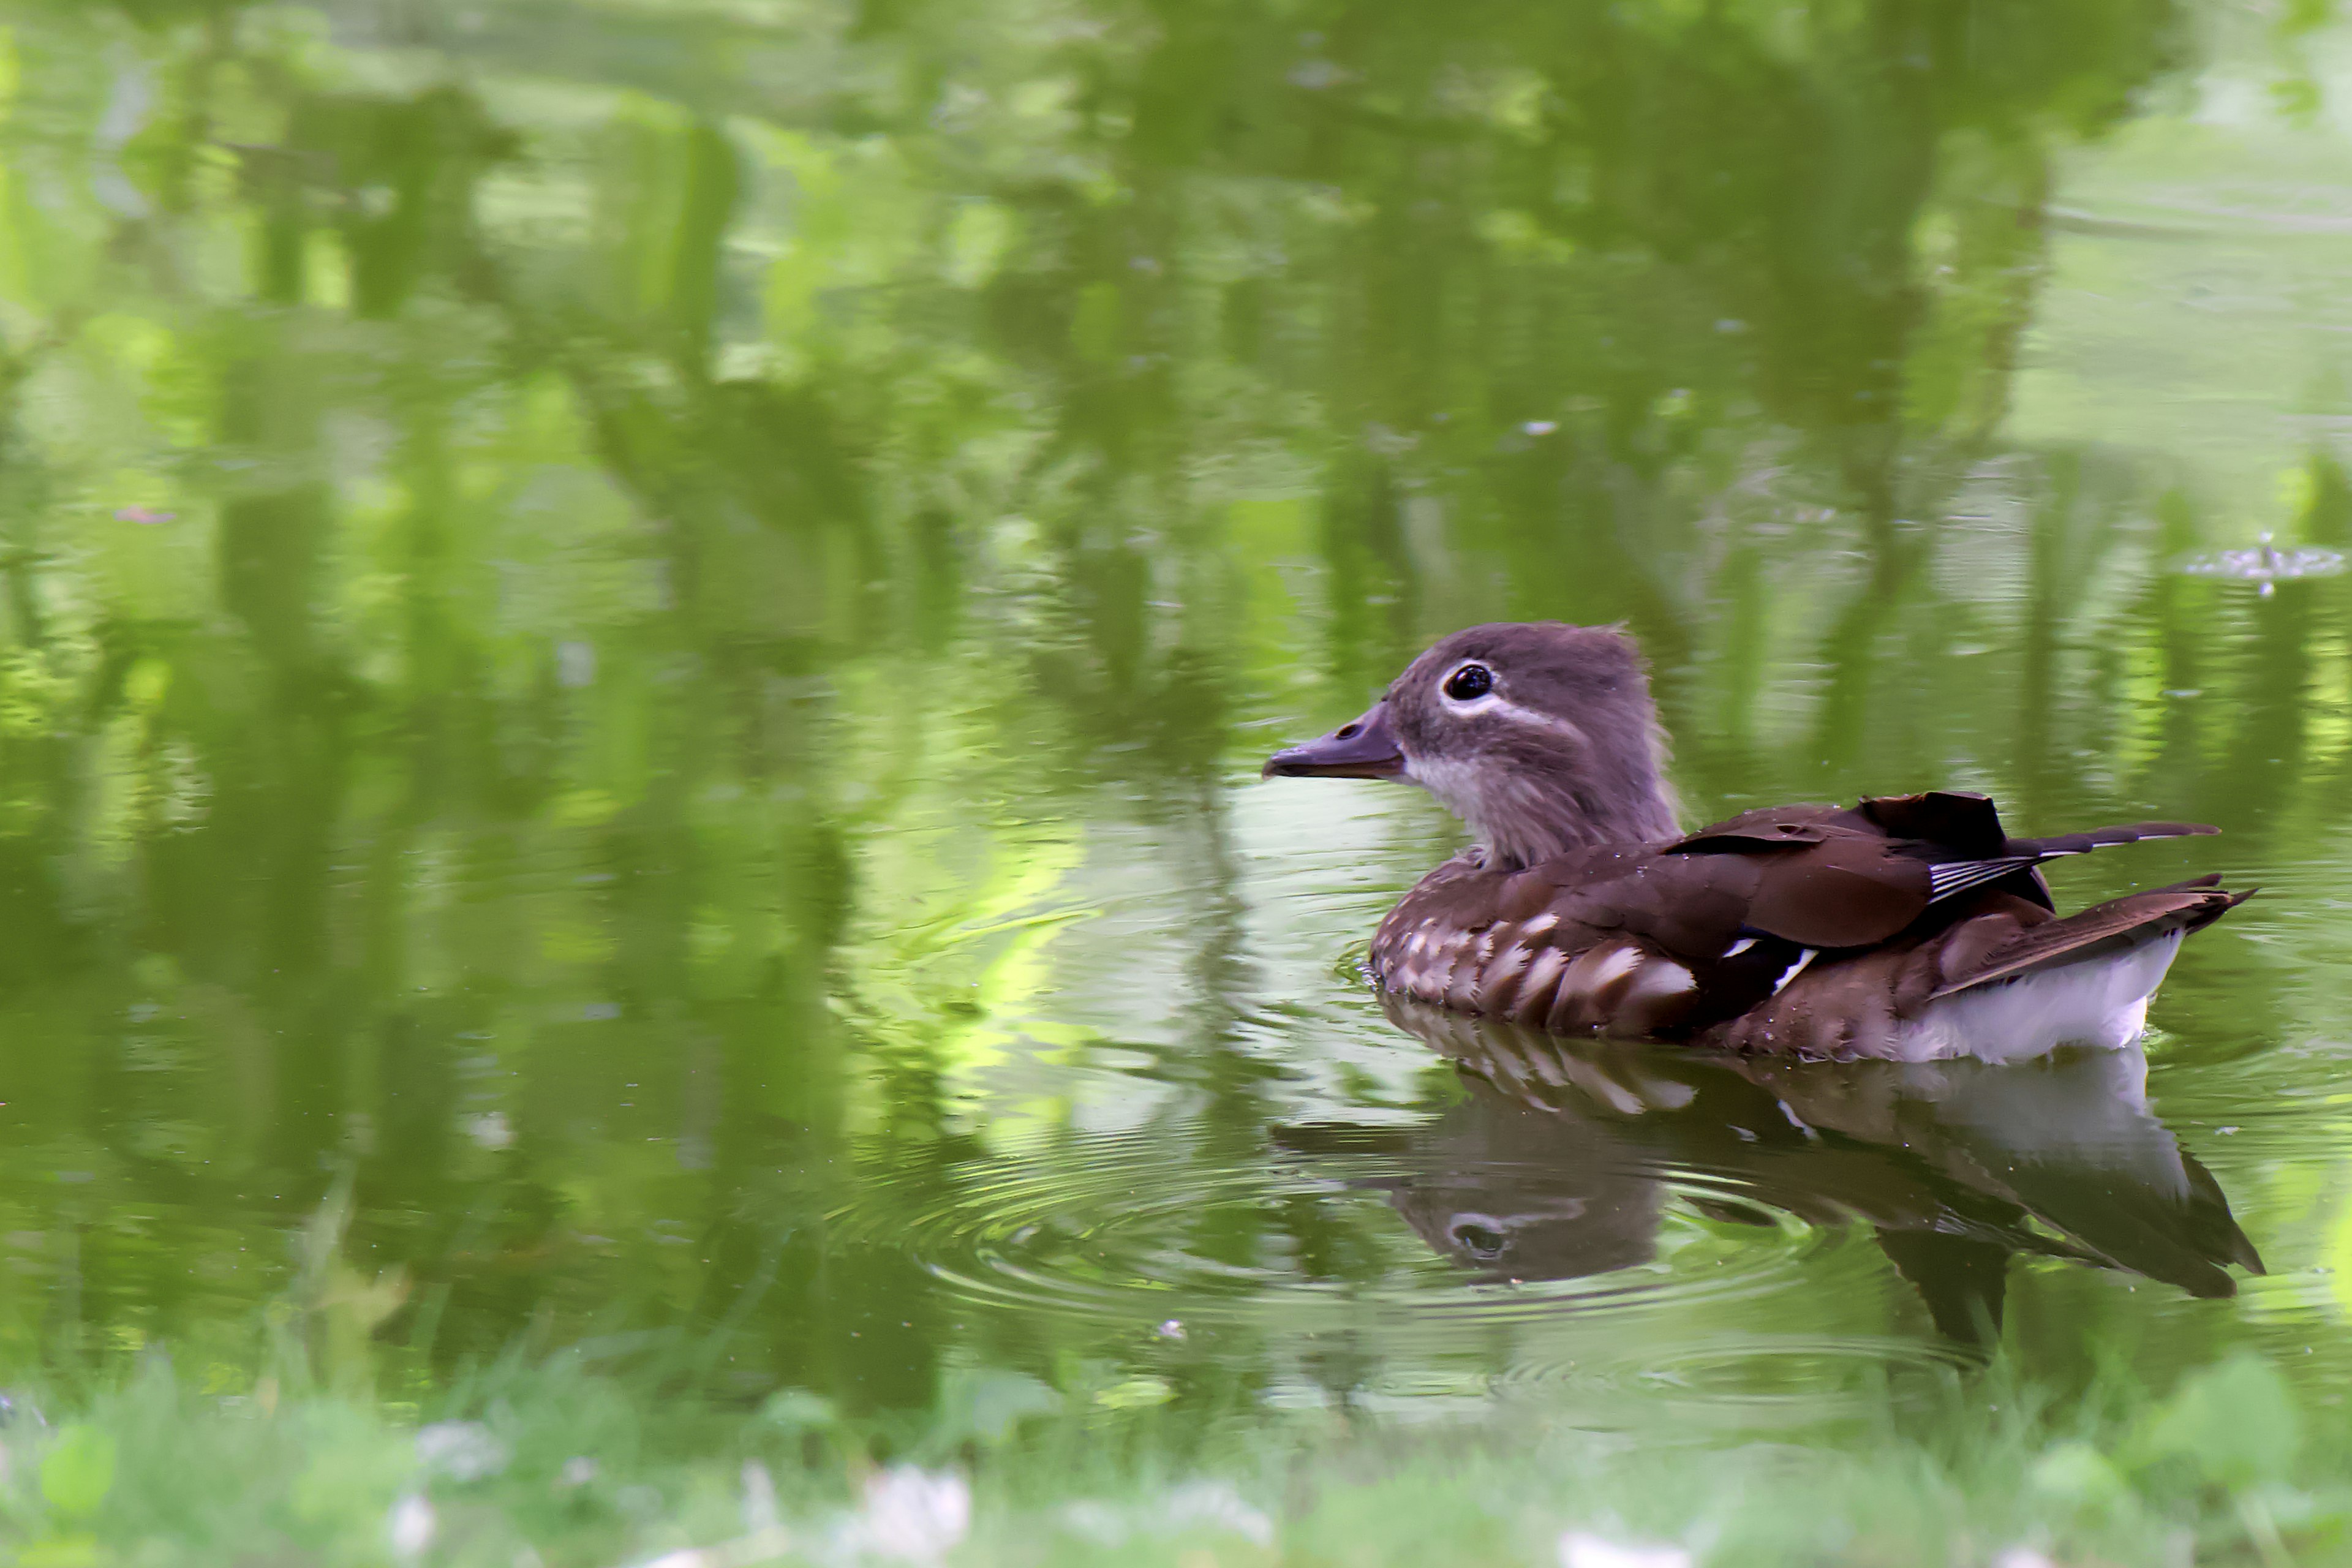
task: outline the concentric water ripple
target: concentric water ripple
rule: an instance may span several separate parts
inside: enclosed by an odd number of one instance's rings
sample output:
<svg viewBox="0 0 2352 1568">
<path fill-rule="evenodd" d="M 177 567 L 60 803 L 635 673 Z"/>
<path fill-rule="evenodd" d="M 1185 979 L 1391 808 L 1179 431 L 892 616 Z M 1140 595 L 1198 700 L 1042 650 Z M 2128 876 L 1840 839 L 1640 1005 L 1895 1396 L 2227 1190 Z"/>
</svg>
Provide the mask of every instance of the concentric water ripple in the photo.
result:
<svg viewBox="0 0 2352 1568">
<path fill-rule="evenodd" d="M 1442 1254 L 1428 1239 L 1428 1208 L 1458 1195 L 1454 1186 L 1475 1180 L 1471 1198 L 1553 1172 L 1490 1161 L 1474 1172 L 1432 1171 L 1407 1152 L 1301 1156 L 1283 1151 L 1222 1150 L 1197 1129 L 1080 1136 L 1024 1152 L 972 1160 L 929 1172 L 880 1171 L 855 1203 L 831 1215 L 833 1236 L 850 1244 L 902 1247 L 954 1295 L 973 1304 L 1128 1323 L 1257 1323 L 1300 1332 L 1376 1316 L 1394 1342 L 1461 1342 L 1465 1331 L 1592 1314 L 1658 1310 L 1759 1295 L 1816 1279 L 1830 1233 L 1753 1201 L 1738 1181 L 1693 1171 L 1618 1170 L 1601 1176 L 1594 1199 L 1610 1206 L 1570 1216 L 1601 1237 L 1577 1258 L 1593 1267 L 1552 1277 L 1483 1275 Z M 1706 1209 L 1743 1204 L 1755 1218 L 1726 1224 Z"/>
<path fill-rule="evenodd" d="M 1494 1380 L 1494 1391 L 1507 1396 L 1570 1391 L 1587 1412 L 1605 1412 L 1613 1405 L 1640 1405 L 1654 1412 L 1660 1405 L 1718 1427 L 1759 1428 L 1862 1415 L 1884 1404 L 1886 1384 L 1905 1375 L 1960 1370 L 1974 1364 L 1964 1352 L 1950 1344 L 1885 1335 L 1759 1334 L 1750 1337 L 1632 1347 L 1589 1345 L 1573 1360 L 1528 1359 L 1516 1363 Z"/>
</svg>

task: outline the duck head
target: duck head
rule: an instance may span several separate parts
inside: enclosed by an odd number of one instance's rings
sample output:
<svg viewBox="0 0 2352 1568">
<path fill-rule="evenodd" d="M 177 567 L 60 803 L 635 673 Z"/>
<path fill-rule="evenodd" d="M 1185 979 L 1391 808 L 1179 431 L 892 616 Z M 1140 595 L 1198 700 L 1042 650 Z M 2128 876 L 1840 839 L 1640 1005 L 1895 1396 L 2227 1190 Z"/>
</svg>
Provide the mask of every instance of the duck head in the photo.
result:
<svg viewBox="0 0 2352 1568">
<path fill-rule="evenodd" d="M 1661 773 L 1664 747 L 1643 660 L 1633 643 L 1616 629 L 1543 623 L 1489 623 L 1452 634 L 1415 659 L 1366 713 L 1318 740 L 1277 752 L 1265 763 L 1263 776 L 1326 776 L 1400 779 L 1424 786 L 1477 834 L 1489 863 L 1516 868 L 1586 844 L 1659 841 L 1677 834 L 1675 805 Z"/>
</svg>

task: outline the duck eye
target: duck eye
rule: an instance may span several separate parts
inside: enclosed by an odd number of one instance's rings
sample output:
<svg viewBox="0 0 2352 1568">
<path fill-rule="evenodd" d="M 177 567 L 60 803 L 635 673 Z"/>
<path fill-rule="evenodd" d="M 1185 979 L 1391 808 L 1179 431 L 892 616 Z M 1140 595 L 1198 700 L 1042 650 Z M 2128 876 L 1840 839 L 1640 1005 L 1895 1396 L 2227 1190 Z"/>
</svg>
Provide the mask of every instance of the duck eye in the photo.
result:
<svg viewBox="0 0 2352 1568">
<path fill-rule="evenodd" d="M 1447 678 L 1442 689 L 1445 696 L 1456 701 L 1471 701 L 1491 691 L 1494 683 L 1492 672 L 1484 665 L 1473 662 L 1461 666 Z"/>
<path fill-rule="evenodd" d="M 1508 1243 L 1508 1237 L 1500 1230 L 1476 1218 L 1465 1218 L 1455 1221 L 1450 1228 L 1451 1237 L 1470 1257 L 1481 1261 L 1491 1261 L 1501 1256 Z"/>
</svg>

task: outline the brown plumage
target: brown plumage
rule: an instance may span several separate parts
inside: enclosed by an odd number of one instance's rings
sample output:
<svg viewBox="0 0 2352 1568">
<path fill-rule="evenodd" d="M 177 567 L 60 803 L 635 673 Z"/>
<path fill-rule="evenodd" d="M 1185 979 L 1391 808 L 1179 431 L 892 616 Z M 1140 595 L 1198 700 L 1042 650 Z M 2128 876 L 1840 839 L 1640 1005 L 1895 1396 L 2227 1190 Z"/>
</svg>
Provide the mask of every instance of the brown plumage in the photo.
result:
<svg viewBox="0 0 2352 1568">
<path fill-rule="evenodd" d="M 1387 992 L 1561 1033 L 1658 1037 L 1751 1052 L 1911 1058 L 2032 1055 L 2069 1039 L 2118 1045 L 2138 1034 L 2145 1006 L 2179 941 L 2243 900 L 2209 878 L 2118 899 L 2060 920 L 2038 866 L 2048 859 L 2141 840 L 2214 832 L 2198 824 L 2149 823 L 2046 838 L 2010 838 L 1988 798 L 1950 792 L 1754 811 L 1682 835 L 1660 770 L 1664 744 L 1638 655 L 1616 631 L 1541 623 L 1472 626 L 1417 658 L 1370 711 L 1328 736 L 1269 759 L 1266 774 L 1399 777 L 1427 786 L 1478 832 L 1481 842 L 1432 871 L 1384 919 L 1370 945 L 1371 971 Z"/>
</svg>

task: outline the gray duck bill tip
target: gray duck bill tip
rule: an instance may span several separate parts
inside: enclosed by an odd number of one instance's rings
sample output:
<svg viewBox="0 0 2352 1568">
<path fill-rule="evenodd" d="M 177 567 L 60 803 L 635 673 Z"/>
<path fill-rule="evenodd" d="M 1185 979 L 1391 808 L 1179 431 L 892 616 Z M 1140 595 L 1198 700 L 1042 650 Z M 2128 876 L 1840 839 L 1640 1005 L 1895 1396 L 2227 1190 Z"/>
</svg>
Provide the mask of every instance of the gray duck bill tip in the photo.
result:
<svg viewBox="0 0 2352 1568">
<path fill-rule="evenodd" d="M 1392 778 L 1403 773 L 1405 759 L 1388 725 L 1384 703 L 1377 703 L 1358 719 L 1314 741 L 1276 752 L 1265 761 L 1261 777 L 1320 777 Z"/>
</svg>

